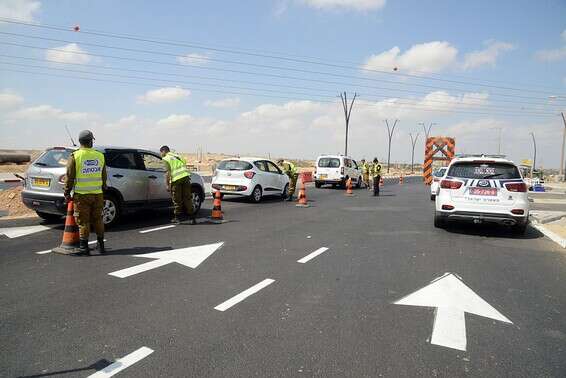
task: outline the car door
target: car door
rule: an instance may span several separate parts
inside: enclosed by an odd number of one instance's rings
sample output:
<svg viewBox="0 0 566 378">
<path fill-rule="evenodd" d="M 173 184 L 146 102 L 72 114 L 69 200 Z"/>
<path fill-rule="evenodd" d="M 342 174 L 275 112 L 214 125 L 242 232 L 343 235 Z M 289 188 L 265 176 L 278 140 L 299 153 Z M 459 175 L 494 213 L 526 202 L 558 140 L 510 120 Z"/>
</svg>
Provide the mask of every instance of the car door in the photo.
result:
<svg viewBox="0 0 566 378">
<path fill-rule="evenodd" d="M 105 158 L 108 169 L 108 186 L 117 189 L 121 194 L 126 205 L 137 206 L 143 206 L 147 200 L 148 179 L 147 174 L 140 162 L 138 151 L 134 150 L 109 149 L 105 151 Z"/>
<path fill-rule="evenodd" d="M 148 180 L 147 201 L 154 205 L 163 206 L 169 206 L 171 202 L 171 196 L 167 189 L 166 176 L 166 168 L 165 163 L 159 155 L 148 152 L 142 151 L 141 150 L 140 155 Z"/>
<path fill-rule="evenodd" d="M 270 180 L 272 180 L 272 187 L 273 187 L 275 191 L 279 192 L 283 190 L 284 185 L 286 182 L 286 180 L 284 180 L 284 174 L 277 165 L 270 161 L 265 161 L 266 164 L 269 172 Z"/>
<path fill-rule="evenodd" d="M 267 165 L 265 161 L 261 160 L 253 162 L 257 170 L 257 175 L 256 182 L 262 187 L 264 192 L 269 192 L 273 184 L 271 175 L 269 173 Z"/>
</svg>

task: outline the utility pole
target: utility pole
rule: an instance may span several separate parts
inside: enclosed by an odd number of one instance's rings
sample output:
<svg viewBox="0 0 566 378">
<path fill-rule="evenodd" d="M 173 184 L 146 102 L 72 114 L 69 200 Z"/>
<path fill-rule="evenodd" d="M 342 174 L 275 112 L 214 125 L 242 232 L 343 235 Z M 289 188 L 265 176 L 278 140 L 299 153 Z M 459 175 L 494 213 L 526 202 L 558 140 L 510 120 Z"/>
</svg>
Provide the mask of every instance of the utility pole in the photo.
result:
<svg viewBox="0 0 566 378">
<path fill-rule="evenodd" d="M 414 153 L 417 140 L 419 136 L 419 134 L 418 132 L 414 138 L 412 133 L 409 133 L 411 139 L 412 147 L 411 167 L 411 173 L 414 173 Z"/>
<path fill-rule="evenodd" d="M 564 153 L 565 155 L 566 135 L 566 119 L 563 111 L 561 114 L 563 121 L 564 125 L 563 132 L 563 136 L 561 153 L 560 170 L 560 174 L 562 177 L 562 181 L 566 180 L 564 176 L 564 166 L 565 160 Z"/>
<path fill-rule="evenodd" d="M 390 170 L 390 157 L 391 147 L 392 137 L 396 126 L 399 121 L 400 120 L 396 119 L 392 127 L 390 128 L 387 118 L 385 121 L 387 127 L 388 135 L 388 152 L 387 171 L 389 174 Z"/>
<path fill-rule="evenodd" d="M 421 125 L 423 128 L 424 134 L 426 139 L 425 140 L 425 144 L 428 139 L 429 138 L 431 129 L 433 125 L 437 125 L 437 123 L 435 123 L 431 122 L 427 128 L 424 122 L 420 122 L 419 125 Z"/>
<path fill-rule="evenodd" d="M 357 96 L 357 93 L 355 93 L 353 98 L 349 106 L 348 105 L 347 94 L 345 91 L 342 93 L 340 93 L 340 96 L 344 112 L 345 120 L 345 124 L 346 128 L 345 133 L 345 153 L 344 153 L 347 157 L 348 153 L 348 142 L 349 122 L 351 113 L 354 102 Z"/>
<path fill-rule="evenodd" d="M 531 132 L 530 134 L 532 138 L 533 144 L 534 149 L 533 158 L 530 175 L 531 181 L 533 178 L 533 174 L 535 169 L 536 163 L 536 155 L 537 151 L 536 146 L 536 142 L 534 132 Z"/>
<path fill-rule="evenodd" d="M 498 155 L 501 155 L 501 138 L 502 128 L 500 127 L 495 127 L 491 128 L 498 131 Z"/>
</svg>

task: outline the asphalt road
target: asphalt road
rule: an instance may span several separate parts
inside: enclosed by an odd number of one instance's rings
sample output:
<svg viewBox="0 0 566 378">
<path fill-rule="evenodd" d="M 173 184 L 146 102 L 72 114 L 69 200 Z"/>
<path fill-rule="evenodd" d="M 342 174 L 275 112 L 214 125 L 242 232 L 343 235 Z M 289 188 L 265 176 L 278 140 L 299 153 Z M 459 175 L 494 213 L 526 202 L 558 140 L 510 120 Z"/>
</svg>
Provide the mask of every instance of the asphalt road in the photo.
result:
<svg viewBox="0 0 566 378">
<path fill-rule="evenodd" d="M 532 227 L 519 239 L 503 228 L 467 225 L 437 231 L 432 224 L 433 203 L 429 199 L 428 188 L 418 184 L 386 185 L 383 196 L 373 199 L 366 190 L 357 190 L 352 198 L 340 190 L 307 188 L 311 207 L 304 209 L 275 199 L 256 205 L 240 201 L 223 201 L 227 224 L 184 225 L 152 232 L 139 233 L 168 223 L 168 213 L 144 213 L 131 216 L 106 236 L 110 251 L 106 256 L 76 257 L 36 253 L 59 245 L 63 226 L 12 239 L 0 238 L 0 377 L 87 377 L 125 356 L 121 377 L 406 377 L 463 376 L 486 377 L 566 377 L 566 254 Z M 445 346 L 438 340 L 461 339 L 461 320 L 455 311 L 444 317 L 432 307 L 416 307 L 394 303 L 446 273 L 457 275 L 442 278 L 434 284 L 452 279 L 458 285 L 442 292 L 472 313 L 481 307 L 465 302 L 477 294 L 512 323 L 465 313 L 465 350 Z M 121 279 L 108 274 L 153 261 L 136 255 L 218 243 L 225 243 L 194 269 L 174 262 Z M 218 305 L 261 282 L 266 286 L 226 310 Z M 130 354 L 145 346 L 154 352 L 138 360 Z M 0 227 L 27 226 L 25 222 L 0 222 Z M 320 254 L 304 263 L 296 262 L 317 250 Z M 443 300 L 421 292 L 425 302 Z M 431 339 L 433 328 L 439 330 L 438 338 Z M 465 292 L 462 282 L 475 293 Z"/>
</svg>

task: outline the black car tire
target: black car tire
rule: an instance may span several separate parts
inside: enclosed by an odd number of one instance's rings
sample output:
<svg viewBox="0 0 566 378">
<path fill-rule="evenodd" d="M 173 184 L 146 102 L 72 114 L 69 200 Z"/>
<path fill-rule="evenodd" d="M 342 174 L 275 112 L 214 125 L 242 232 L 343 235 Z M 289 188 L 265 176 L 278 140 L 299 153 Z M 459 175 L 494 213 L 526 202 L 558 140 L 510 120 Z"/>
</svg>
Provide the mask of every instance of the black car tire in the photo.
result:
<svg viewBox="0 0 566 378">
<path fill-rule="evenodd" d="M 316 181 L 315 183 L 315 187 L 317 188 L 321 188 L 322 184 L 321 182 Z"/>
<path fill-rule="evenodd" d="M 261 202 L 262 198 L 262 190 L 260 186 L 258 184 L 253 190 L 249 198 L 251 202 L 256 203 L 257 203 Z"/>
<path fill-rule="evenodd" d="M 103 220 L 105 227 L 111 227 L 117 223 L 121 216 L 121 210 L 120 203 L 115 195 L 109 194 L 104 194 Z"/>
<path fill-rule="evenodd" d="M 432 201 L 434 201 L 436 197 L 435 195 L 431 194 L 430 199 Z"/>
<path fill-rule="evenodd" d="M 528 225 L 528 223 L 526 222 L 524 223 L 520 223 L 513 226 L 512 227 L 512 232 L 516 235 L 524 235 L 526 232 Z"/>
<path fill-rule="evenodd" d="M 195 215 L 200 211 L 203 201 L 204 203 L 205 197 L 204 199 L 204 194 L 201 187 L 200 186 L 195 184 L 191 186 L 192 199 L 193 205 L 193 211 Z M 195 204 L 195 199 L 198 199 L 198 204 L 196 207 Z"/>
<path fill-rule="evenodd" d="M 281 197 L 283 199 L 287 199 L 288 195 L 288 192 L 289 186 L 290 185 L 286 184 L 282 192 Z"/>
<path fill-rule="evenodd" d="M 43 219 L 48 222 L 56 222 L 61 221 L 62 217 L 62 215 L 56 214 L 47 213 L 38 211 L 36 211 L 36 214 Z"/>
<path fill-rule="evenodd" d="M 445 224 L 445 220 L 443 216 L 436 213 L 435 212 L 434 219 L 434 227 L 437 228 L 445 228 L 446 222 Z"/>
</svg>

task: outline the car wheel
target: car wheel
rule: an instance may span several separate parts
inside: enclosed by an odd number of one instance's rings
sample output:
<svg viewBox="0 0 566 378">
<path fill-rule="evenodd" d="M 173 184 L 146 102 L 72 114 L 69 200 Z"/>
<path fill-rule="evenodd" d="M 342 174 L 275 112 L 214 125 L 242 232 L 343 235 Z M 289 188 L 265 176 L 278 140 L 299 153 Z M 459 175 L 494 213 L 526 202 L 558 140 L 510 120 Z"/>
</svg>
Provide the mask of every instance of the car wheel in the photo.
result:
<svg viewBox="0 0 566 378">
<path fill-rule="evenodd" d="M 431 194 L 430 198 L 433 202 L 435 200 L 436 196 L 432 194 Z"/>
<path fill-rule="evenodd" d="M 257 203 L 261 202 L 262 198 L 262 190 L 260 186 L 258 184 L 253 190 L 251 196 L 250 195 L 250 200 L 255 203 Z"/>
<path fill-rule="evenodd" d="M 445 220 L 442 216 L 437 213 L 435 213 L 434 220 L 434 227 L 437 228 L 444 228 L 445 226 Z"/>
<path fill-rule="evenodd" d="M 317 182 L 315 182 L 315 187 L 317 188 L 321 188 L 322 184 L 323 183 Z"/>
<path fill-rule="evenodd" d="M 61 220 L 62 219 L 62 215 L 56 214 L 47 213 L 38 211 L 36 211 L 36 214 L 43 219 L 48 222 L 57 222 Z"/>
<path fill-rule="evenodd" d="M 528 223 L 524 222 L 526 223 L 515 224 L 517 225 L 512 226 L 512 232 L 516 235 L 523 235 L 525 234 L 527 229 Z"/>
<path fill-rule="evenodd" d="M 282 199 L 286 199 L 288 196 L 288 192 L 289 186 L 290 185 L 286 184 L 282 192 L 281 197 Z"/>
<path fill-rule="evenodd" d="M 104 196 L 103 218 L 103 222 L 105 226 L 111 226 L 117 223 L 117 222 L 120 217 L 120 205 L 118 200 L 112 195 L 108 194 Z"/>
<path fill-rule="evenodd" d="M 357 181 L 356 188 L 359 189 L 361 188 L 362 177 L 360 176 Z"/>
<path fill-rule="evenodd" d="M 199 212 L 202 205 L 203 199 L 203 195 L 201 190 L 200 187 L 196 186 L 191 187 L 192 191 L 191 190 L 192 197 L 193 213 L 196 214 Z"/>
</svg>

